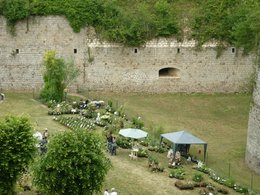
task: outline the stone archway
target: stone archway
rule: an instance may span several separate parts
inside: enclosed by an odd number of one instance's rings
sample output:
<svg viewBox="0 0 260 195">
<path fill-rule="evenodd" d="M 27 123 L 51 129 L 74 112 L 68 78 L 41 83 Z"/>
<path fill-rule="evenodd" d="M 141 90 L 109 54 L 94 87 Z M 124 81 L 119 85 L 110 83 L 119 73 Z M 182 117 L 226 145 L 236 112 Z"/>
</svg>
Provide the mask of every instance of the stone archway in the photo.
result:
<svg viewBox="0 0 260 195">
<path fill-rule="evenodd" d="M 170 67 L 166 67 L 168 68 L 163 68 L 159 70 L 159 77 L 170 77 L 179 78 L 180 76 L 180 70 L 176 68 Z"/>
</svg>

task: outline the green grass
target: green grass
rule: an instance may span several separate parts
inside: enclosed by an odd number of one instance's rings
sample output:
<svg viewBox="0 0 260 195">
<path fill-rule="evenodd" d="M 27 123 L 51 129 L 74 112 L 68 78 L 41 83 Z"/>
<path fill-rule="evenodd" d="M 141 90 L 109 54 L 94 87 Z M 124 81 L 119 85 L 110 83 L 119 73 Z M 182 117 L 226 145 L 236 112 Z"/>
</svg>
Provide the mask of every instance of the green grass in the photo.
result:
<svg viewBox="0 0 260 195">
<path fill-rule="evenodd" d="M 58 123 L 53 121 L 52 117 L 47 115 L 48 109 L 37 101 L 33 99 L 32 94 L 16 93 L 9 93 L 7 94 L 6 95 L 6 100 L 2 103 L 0 105 L 0 118 L 9 115 L 16 115 L 20 116 L 23 115 L 28 116 L 30 120 L 33 127 L 38 130 L 42 132 L 43 132 L 46 127 L 48 128 L 51 133 L 62 130 L 65 130 L 66 128 Z"/>
<path fill-rule="evenodd" d="M 221 175 L 228 176 L 230 162 L 230 176 L 240 183 L 247 186 L 251 186 L 251 176 L 252 172 L 247 168 L 244 162 L 246 145 L 248 117 L 250 106 L 251 96 L 246 94 L 180 94 L 147 95 L 137 94 L 127 94 L 89 93 L 85 95 L 92 97 L 103 97 L 104 100 L 113 100 L 116 105 L 124 105 L 125 109 L 130 117 L 135 116 L 141 116 L 145 123 L 145 125 L 152 133 L 155 129 L 162 128 L 164 132 L 171 132 L 185 129 L 208 143 L 208 155 L 207 162 L 208 166 L 215 170 Z M 260 190 L 260 175 L 253 175 L 253 189 Z M 198 155 L 198 149 L 202 149 L 202 146 L 192 146 L 191 151 L 193 154 L 202 159 L 202 154 Z"/>
<path fill-rule="evenodd" d="M 242 94 L 216 94 L 212 95 L 198 94 L 173 94 L 153 95 L 127 94 L 111 94 L 85 93 L 86 97 L 89 97 L 106 100 L 112 99 L 115 105 L 124 105 L 125 110 L 129 118 L 140 115 L 150 133 L 159 136 L 158 129 L 162 132 L 170 132 L 185 129 L 204 140 L 208 142 L 208 166 L 214 169 L 220 174 L 224 176 L 228 176 L 230 162 L 231 167 L 230 171 L 231 177 L 243 185 L 250 186 L 251 178 L 251 173 L 244 163 L 244 156 L 246 144 L 246 139 L 248 115 L 250 106 L 251 96 Z M 110 157 L 114 167 L 109 171 L 104 184 L 104 188 L 110 189 L 113 187 L 117 188 L 119 194 L 169 194 L 198 194 L 198 190 L 181 192 L 174 186 L 175 179 L 168 178 L 169 169 L 162 173 L 152 173 L 148 170 L 147 159 L 138 158 L 138 161 L 131 161 L 128 156 L 129 150 L 119 149 L 117 157 Z M 51 136 L 57 132 L 66 130 L 65 126 L 60 125 L 52 120 L 52 116 L 47 116 L 47 108 L 42 105 L 38 102 L 32 99 L 32 94 L 27 94 L 7 93 L 5 102 L 0 103 L 0 118 L 9 115 L 19 115 L 23 114 L 29 116 L 34 128 L 44 131 L 45 126 L 49 128 Z M 153 154 L 165 168 L 168 162 L 165 154 Z M 260 175 L 254 175 L 253 180 L 253 188 L 260 191 Z M 191 146 L 191 152 L 201 158 L 203 157 L 197 153 L 203 146 Z M 187 179 L 191 180 L 195 171 L 187 168 Z M 233 191 L 229 190 L 231 194 L 237 194 Z M 207 181 L 208 177 L 203 175 Z"/>
</svg>

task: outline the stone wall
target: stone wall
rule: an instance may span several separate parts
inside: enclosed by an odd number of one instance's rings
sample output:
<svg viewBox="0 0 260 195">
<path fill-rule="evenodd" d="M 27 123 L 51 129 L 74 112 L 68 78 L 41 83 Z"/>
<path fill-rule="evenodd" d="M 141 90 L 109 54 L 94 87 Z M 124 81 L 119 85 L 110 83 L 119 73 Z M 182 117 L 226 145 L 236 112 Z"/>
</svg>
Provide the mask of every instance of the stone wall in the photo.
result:
<svg viewBox="0 0 260 195">
<path fill-rule="evenodd" d="M 260 71 L 258 71 L 258 73 L 256 81 L 256 86 L 254 90 L 253 97 L 253 101 L 249 116 L 248 129 L 247 145 L 246 154 L 246 162 L 250 168 L 257 172 L 258 173 L 260 173 L 260 123 Z"/>
<path fill-rule="evenodd" d="M 0 17 L 0 88 L 3 89 L 29 90 L 33 88 L 41 88 L 43 84 L 42 75 L 42 61 L 45 50 L 56 50 L 58 55 L 67 59 L 73 59 L 75 63 L 80 69 L 81 73 L 74 85 L 81 89 L 111 91 L 142 92 L 140 91 L 160 93 L 161 92 L 235 92 L 244 90 L 250 81 L 254 71 L 254 66 L 251 56 L 243 56 L 242 53 L 234 48 L 227 48 L 218 59 L 216 57 L 217 53 L 215 48 L 215 44 L 211 44 L 204 45 L 200 52 L 195 50 L 195 41 L 185 41 L 180 43 L 173 39 L 159 39 L 153 40 L 141 47 L 124 47 L 120 45 L 105 42 L 97 39 L 95 32 L 92 28 L 83 28 L 80 33 L 74 33 L 64 17 L 37 17 L 31 18 L 27 21 L 19 22 L 16 26 L 16 36 L 12 36 L 7 30 L 5 18 Z M 167 73 L 173 70 L 177 72 L 172 75 Z M 166 71 L 158 72 L 166 67 Z"/>
</svg>

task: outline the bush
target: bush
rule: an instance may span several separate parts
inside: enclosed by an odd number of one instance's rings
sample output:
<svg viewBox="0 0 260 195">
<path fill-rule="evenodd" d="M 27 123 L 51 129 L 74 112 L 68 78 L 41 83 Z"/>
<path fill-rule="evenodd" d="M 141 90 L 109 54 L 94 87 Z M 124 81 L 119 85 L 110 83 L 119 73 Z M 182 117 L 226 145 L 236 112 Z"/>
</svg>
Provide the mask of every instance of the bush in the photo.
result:
<svg viewBox="0 0 260 195">
<path fill-rule="evenodd" d="M 45 70 L 43 78 L 44 82 L 44 87 L 40 93 L 40 97 L 46 102 L 51 101 L 49 100 L 54 100 L 57 102 L 61 102 L 64 98 L 64 91 L 71 81 L 77 77 L 78 73 L 78 69 L 76 68 L 75 67 L 73 63 L 65 63 L 65 61 L 61 58 L 57 58 L 56 56 L 56 52 L 54 51 L 49 51 L 45 53 L 44 58 L 44 62 L 43 62 Z"/>
<path fill-rule="evenodd" d="M 141 129 L 144 127 L 144 123 L 145 122 L 141 121 L 140 117 L 137 118 L 133 117 L 132 120 L 132 124 L 133 128 Z"/>
<path fill-rule="evenodd" d="M 118 137 L 116 141 L 118 147 L 119 147 L 127 149 L 131 148 L 132 144 L 128 139 L 122 137 Z"/>
<path fill-rule="evenodd" d="M 48 194 L 65 194 L 92 194 L 100 191 L 107 172 L 110 166 L 110 161 L 105 157 L 101 140 L 98 136 L 83 130 L 76 131 L 69 131 L 56 135 L 49 143 L 47 153 L 34 164 L 33 172 L 34 178 L 34 182 L 39 189 L 40 190 Z"/>
<path fill-rule="evenodd" d="M 146 149 L 140 148 L 139 149 L 137 153 L 137 156 L 140 157 L 146 157 L 147 158 L 148 157 L 148 153 Z"/>
<path fill-rule="evenodd" d="M 164 167 L 161 167 L 159 162 L 157 158 L 152 156 L 149 156 L 148 159 L 148 165 L 151 171 L 154 172 L 162 172 L 164 171 Z"/>
<path fill-rule="evenodd" d="M 178 169 L 171 170 L 169 176 L 170 178 L 174 178 L 182 180 L 184 179 L 185 172 L 184 171 L 182 168 L 176 168 Z"/>
<path fill-rule="evenodd" d="M 203 178 L 202 174 L 195 173 L 192 179 L 192 180 L 196 182 L 200 182 L 204 179 Z"/>
<path fill-rule="evenodd" d="M 27 168 L 30 161 L 32 161 L 34 154 L 36 150 L 35 144 L 36 142 L 33 137 L 32 128 L 31 124 L 30 124 L 28 119 L 24 117 L 16 117 L 10 116 L 12 117 L 7 117 L 4 121 L 0 123 L 0 152 L 1 156 L 0 161 L 0 168 L 1 172 L 0 177 L 0 194 L 12 194 L 14 189 L 15 184 L 18 178 Z"/>
</svg>

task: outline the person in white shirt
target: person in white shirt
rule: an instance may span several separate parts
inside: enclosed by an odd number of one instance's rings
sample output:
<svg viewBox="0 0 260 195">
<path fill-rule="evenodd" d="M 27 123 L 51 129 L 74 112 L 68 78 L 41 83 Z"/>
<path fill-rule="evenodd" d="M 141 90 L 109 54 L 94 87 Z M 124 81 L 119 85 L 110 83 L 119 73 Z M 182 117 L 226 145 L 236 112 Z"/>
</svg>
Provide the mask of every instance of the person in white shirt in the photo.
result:
<svg viewBox="0 0 260 195">
<path fill-rule="evenodd" d="M 106 190 L 105 188 L 104 195 L 110 195 L 107 188 Z"/>
<path fill-rule="evenodd" d="M 112 187 L 110 195 L 117 195 L 117 193 L 114 187 L 113 189 Z"/>
</svg>

